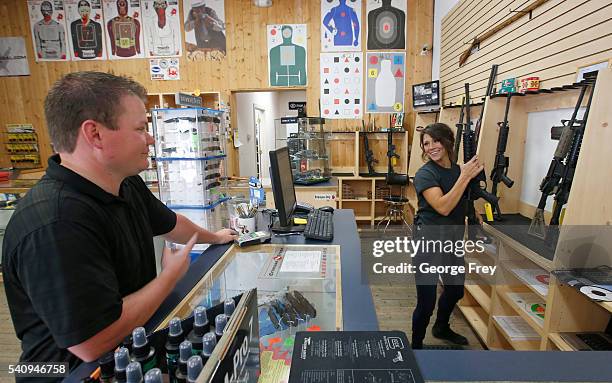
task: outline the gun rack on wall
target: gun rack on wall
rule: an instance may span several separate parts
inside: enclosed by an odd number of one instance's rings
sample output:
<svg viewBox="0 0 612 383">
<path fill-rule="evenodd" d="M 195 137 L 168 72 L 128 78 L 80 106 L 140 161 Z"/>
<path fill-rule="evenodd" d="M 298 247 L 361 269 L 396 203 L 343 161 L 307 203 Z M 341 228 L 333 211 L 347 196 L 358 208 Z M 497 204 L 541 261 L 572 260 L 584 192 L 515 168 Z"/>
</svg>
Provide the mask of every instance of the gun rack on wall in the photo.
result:
<svg viewBox="0 0 612 383">
<path fill-rule="evenodd" d="M 384 177 L 387 173 L 388 168 L 387 155 L 387 132 L 373 131 L 365 132 L 331 132 L 329 139 L 331 156 L 330 165 L 332 172 L 337 175 L 346 175 L 357 176 L 362 175 L 368 172 L 368 168 L 365 156 L 364 141 L 364 135 L 367 135 L 370 150 L 373 152 L 373 158 L 378 161 L 374 166 L 375 172 Z M 396 173 L 405 174 L 408 168 L 409 146 L 409 135 L 408 131 L 397 131 L 392 133 L 395 147 L 395 151 L 400 157 L 394 168 Z"/>
<path fill-rule="evenodd" d="M 597 262 L 609 263 L 609 258 L 598 258 L 598 249 L 612 249 L 612 236 L 589 237 L 586 241 L 575 234 L 578 227 L 608 227 L 612 222 L 612 184 L 608 181 L 612 156 L 609 145 L 612 140 L 612 109 L 608 106 L 612 92 L 612 68 L 599 71 L 572 186 L 557 246 L 547 250 L 539 249 L 523 235 L 517 235 L 503 226 L 529 224 L 536 207 L 521 199 L 524 176 L 533 174 L 533 165 L 526 162 L 526 144 L 529 113 L 576 107 L 579 93 L 579 84 L 531 92 L 523 95 L 513 94 L 508 119 L 510 131 L 505 154 L 510 158 L 508 177 L 515 182 L 511 189 L 499 183 L 500 203 L 504 221 L 485 224 L 484 228 L 493 240 L 484 253 L 467 255 L 466 261 L 499 266 L 493 282 L 477 276 L 465 286 L 465 296 L 458 307 L 484 343 L 489 349 L 516 350 L 574 350 L 561 334 L 568 332 L 604 331 L 612 315 L 612 302 L 603 303 L 590 300 L 576 289 L 559 280 L 551 271 L 576 267 L 580 267 Z M 494 163 L 499 128 L 497 123 L 503 120 L 507 95 L 495 95 L 486 101 L 478 148 L 478 156 L 485 164 L 485 173 L 489 176 Z M 458 118 L 449 112 L 460 108 L 442 107 L 440 121 L 454 124 Z M 436 117 L 434 113 L 420 113 L 417 117 L 417 126 L 433 122 Z M 512 334 L 510 322 L 522 328 L 528 336 L 524 338 Z M 410 175 L 418 170 L 420 156 L 414 155 L 410 162 Z M 543 135 L 550 135 L 550 125 L 538 127 Z M 417 136 L 413 143 L 413 153 L 420 153 Z"/>
</svg>

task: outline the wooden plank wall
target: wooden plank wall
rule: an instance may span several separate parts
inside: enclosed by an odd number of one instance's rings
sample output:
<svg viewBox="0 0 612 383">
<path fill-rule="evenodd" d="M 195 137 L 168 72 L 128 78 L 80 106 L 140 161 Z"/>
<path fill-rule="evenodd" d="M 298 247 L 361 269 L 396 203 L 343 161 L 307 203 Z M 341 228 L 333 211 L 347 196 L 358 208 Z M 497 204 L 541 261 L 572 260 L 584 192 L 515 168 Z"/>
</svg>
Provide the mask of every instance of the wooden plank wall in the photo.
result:
<svg viewBox="0 0 612 383">
<path fill-rule="evenodd" d="M 484 95 L 490 70 L 492 64 L 499 64 L 496 88 L 502 79 L 514 77 L 518 78 L 537 76 L 541 79 L 541 88 L 549 88 L 575 82 L 577 68 L 612 58 L 612 0 L 551 0 L 534 10 L 530 21 L 527 15 L 480 44 L 480 51 L 471 54 L 464 66 L 459 67 L 459 57 L 468 47 L 472 40 L 513 15 L 510 10 L 523 9 L 535 0 L 461 0 L 442 21 L 441 44 L 440 77 L 442 83 L 444 104 L 459 101 L 464 92 L 464 82 L 470 82 L 471 97 L 480 98 Z"/>
<path fill-rule="evenodd" d="M 184 55 L 181 59 L 181 81 L 154 82 L 149 79 L 148 59 L 112 61 L 53 63 L 34 63 L 26 2 L 22 0 L 1 0 L 0 5 L 0 36 L 25 36 L 31 75 L 26 77 L 0 78 L 0 132 L 4 132 L 6 123 L 32 123 L 39 133 L 42 158 L 46 159 L 52 152 L 44 123 L 43 103 L 47 90 L 53 82 L 66 73 L 83 70 L 113 71 L 114 73 L 128 75 L 145 85 L 150 93 L 170 93 L 182 90 L 220 91 L 222 101 L 229 102 L 231 90 L 269 90 L 268 83 L 266 26 L 270 24 L 287 23 L 306 23 L 308 27 L 308 84 L 306 88 L 309 115 L 318 115 L 320 32 L 320 1 L 274 0 L 271 8 L 256 8 L 250 0 L 225 0 L 227 28 L 227 56 L 221 61 L 188 62 Z M 405 119 L 409 128 L 413 127 L 414 115 L 411 109 L 410 84 L 427 81 L 431 78 L 431 55 L 421 56 L 419 52 L 424 44 L 432 45 L 433 33 L 433 0 L 408 0 L 408 5 L 406 107 L 408 114 Z M 353 130 L 360 122 L 353 120 L 336 120 L 326 126 L 329 130 Z M 4 145 L 0 145 L 0 166 L 8 166 L 9 162 Z M 5 142 L 5 133 L 0 133 L 0 141 Z M 365 20 L 365 1 L 363 1 L 363 20 Z M 365 34 L 361 43 L 365 47 Z M 379 120 L 387 121 L 388 115 Z M 239 168 L 233 164 L 230 169 Z"/>
</svg>

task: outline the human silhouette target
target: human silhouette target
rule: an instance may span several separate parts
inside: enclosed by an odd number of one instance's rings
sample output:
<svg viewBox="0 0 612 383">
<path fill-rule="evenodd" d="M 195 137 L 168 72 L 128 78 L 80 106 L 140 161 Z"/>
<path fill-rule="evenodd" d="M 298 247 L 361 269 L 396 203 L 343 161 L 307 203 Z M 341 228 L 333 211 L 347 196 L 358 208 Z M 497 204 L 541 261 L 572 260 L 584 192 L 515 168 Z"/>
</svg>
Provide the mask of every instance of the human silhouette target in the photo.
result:
<svg viewBox="0 0 612 383">
<path fill-rule="evenodd" d="M 368 16 L 367 20 L 368 24 L 367 50 L 390 49 L 405 49 L 405 39 L 406 1 L 378 0 L 368 0 Z"/>
</svg>

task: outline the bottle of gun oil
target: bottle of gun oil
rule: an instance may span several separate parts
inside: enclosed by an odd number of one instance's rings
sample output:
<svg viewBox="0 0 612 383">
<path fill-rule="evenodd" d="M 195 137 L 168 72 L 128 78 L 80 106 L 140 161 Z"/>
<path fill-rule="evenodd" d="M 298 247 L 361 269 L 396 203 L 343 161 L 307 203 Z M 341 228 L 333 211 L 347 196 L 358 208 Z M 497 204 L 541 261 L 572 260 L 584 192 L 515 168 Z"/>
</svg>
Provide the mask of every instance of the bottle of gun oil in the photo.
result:
<svg viewBox="0 0 612 383">
<path fill-rule="evenodd" d="M 193 354 L 192 343 L 187 340 L 182 342 L 179 346 L 179 354 L 178 367 L 176 373 L 176 383 L 186 383 L 187 379 L 187 363 L 189 359 Z"/>
<path fill-rule="evenodd" d="M 100 367 L 100 383 L 112 383 L 114 378 L 114 369 L 115 367 L 114 354 L 112 351 L 107 353 L 100 358 L 99 357 L 98 363 Z"/>
<path fill-rule="evenodd" d="M 187 338 L 191 343 L 194 355 L 200 354 L 202 350 L 202 337 L 208 332 L 210 327 L 206 312 L 206 307 L 202 306 L 197 306 L 194 311 L 194 321 L 193 330 L 188 334 Z"/>
<path fill-rule="evenodd" d="M 180 318 L 174 316 L 169 323 L 169 330 L 167 340 L 165 345 L 166 353 L 166 361 L 168 369 L 168 373 L 171 383 L 176 381 L 176 370 L 178 366 L 179 352 L 179 346 L 184 339 Z"/>
<path fill-rule="evenodd" d="M 224 314 L 229 318 L 233 313 L 235 309 L 235 304 L 234 300 L 230 298 L 230 299 L 225 300 L 224 305 Z"/>
<path fill-rule="evenodd" d="M 202 360 L 200 356 L 191 356 L 188 361 L 187 365 L 188 375 L 187 382 L 190 383 L 195 383 L 203 368 Z"/>
<path fill-rule="evenodd" d="M 228 319 L 227 315 L 223 314 L 220 314 L 215 317 L 215 334 L 218 342 L 221 338 L 223 334 L 225 328 L 227 324 Z"/>
<path fill-rule="evenodd" d="M 203 348 L 201 356 L 204 365 L 207 361 L 210 357 L 217 343 L 216 336 L 216 335 L 210 332 L 206 334 L 205 334 L 203 338 Z"/>
<path fill-rule="evenodd" d="M 129 353 L 128 349 L 126 347 L 122 347 L 114 353 L 114 359 L 115 363 L 114 372 L 115 378 L 115 382 L 120 383 L 126 383 L 126 368 L 130 362 Z"/>
<path fill-rule="evenodd" d="M 143 381 L 143 376 L 140 363 L 136 362 L 132 362 L 127 366 L 126 371 L 126 383 L 142 383 Z"/>
<path fill-rule="evenodd" d="M 150 370 L 145 374 L 144 379 L 144 383 L 163 383 L 163 379 L 161 370 L 159 368 L 155 368 Z"/>
<path fill-rule="evenodd" d="M 146 331 L 143 326 L 138 328 L 134 329 L 132 333 L 133 342 L 132 361 L 140 363 L 142 368 L 142 372 L 146 373 L 157 365 L 157 361 L 155 352 L 155 348 L 150 345 L 146 337 Z"/>
</svg>

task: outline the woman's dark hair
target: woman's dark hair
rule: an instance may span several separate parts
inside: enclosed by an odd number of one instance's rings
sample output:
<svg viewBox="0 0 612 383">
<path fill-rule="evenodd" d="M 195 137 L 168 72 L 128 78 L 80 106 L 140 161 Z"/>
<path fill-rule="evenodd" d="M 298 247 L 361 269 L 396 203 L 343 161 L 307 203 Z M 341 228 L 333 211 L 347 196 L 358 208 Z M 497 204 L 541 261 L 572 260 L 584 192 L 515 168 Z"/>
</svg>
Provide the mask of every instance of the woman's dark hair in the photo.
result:
<svg viewBox="0 0 612 383">
<path fill-rule="evenodd" d="M 433 140 L 435 142 L 440 142 L 445 149 L 448 154 L 449 158 L 452 162 L 456 162 L 454 150 L 455 137 L 453 132 L 449 126 L 443 123 L 434 123 L 428 125 L 421 131 L 420 140 L 420 146 L 422 150 L 421 156 L 424 161 L 427 160 L 427 154 L 425 153 L 424 146 L 423 142 L 425 134 L 429 135 Z"/>
</svg>

